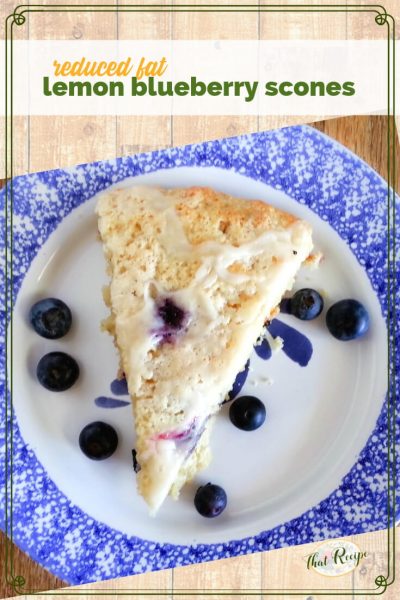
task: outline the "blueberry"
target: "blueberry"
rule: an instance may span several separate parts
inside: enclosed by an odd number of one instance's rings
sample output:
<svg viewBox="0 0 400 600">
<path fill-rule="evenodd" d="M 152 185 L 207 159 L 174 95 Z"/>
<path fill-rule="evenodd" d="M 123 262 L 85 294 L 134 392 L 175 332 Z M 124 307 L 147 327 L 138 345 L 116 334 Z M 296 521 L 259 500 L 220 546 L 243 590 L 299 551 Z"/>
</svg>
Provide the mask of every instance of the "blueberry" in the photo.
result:
<svg viewBox="0 0 400 600">
<path fill-rule="evenodd" d="M 232 423 L 241 430 L 250 431 L 256 430 L 264 423 L 266 416 L 266 410 L 264 404 L 258 398 L 251 396 L 241 396 L 233 401 L 230 407 L 229 416 Z"/>
<path fill-rule="evenodd" d="M 173 329 L 179 330 L 183 327 L 186 316 L 185 311 L 176 305 L 171 299 L 167 298 L 163 302 L 158 309 L 158 314 L 164 322 L 164 324 Z"/>
<path fill-rule="evenodd" d="M 36 372 L 39 382 L 48 390 L 57 392 L 67 390 L 75 383 L 79 376 L 79 367 L 74 358 L 67 354 L 62 352 L 50 352 L 41 358 L 37 366 Z"/>
<path fill-rule="evenodd" d="M 369 327 L 369 316 L 365 307 L 359 301 L 352 299 L 344 299 L 332 305 L 327 312 L 326 317 L 326 323 L 329 330 L 332 335 L 339 340 L 343 341 L 347 341 L 358 338 L 366 333 Z"/>
<path fill-rule="evenodd" d="M 207 483 L 206 485 L 199 487 L 195 495 L 194 504 L 196 509 L 202 517 L 212 518 L 221 514 L 227 505 L 227 496 L 223 488 L 215 484 Z"/>
<path fill-rule="evenodd" d="M 57 339 L 63 337 L 70 329 L 72 322 L 71 312 L 68 306 L 61 300 L 54 298 L 46 298 L 36 303 L 31 307 L 29 315 L 30 322 L 37 333 L 41 336 L 48 339 Z"/>
<path fill-rule="evenodd" d="M 83 453 L 89 458 L 93 460 L 103 460 L 109 458 L 115 451 L 118 445 L 118 436 L 114 428 L 110 425 L 101 421 L 96 421 L 85 426 L 82 430 L 79 437 L 79 445 Z"/>
<path fill-rule="evenodd" d="M 156 327 L 152 332 L 160 341 L 160 343 L 168 343 L 172 344 L 176 341 L 178 334 L 182 332 L 186 327 L 189 319 L 188 320 L 189 315 L 185 310 L 176 305 L 172 299 L 168 298 L 164 298 L 161 303 L 158 304 L 157 311 L 158 317 L 162 320 L 163 324 Z"/>
<path fill-rule="evenodd" d="M 295 293 L 290 302 L 290 310 L 291 314 L 302 320 L 310 320 L 314 319 L 322 312 L 324 304 L 322 297 L 317 291 L 310 288 L 303 288 Z"/>
</svg>

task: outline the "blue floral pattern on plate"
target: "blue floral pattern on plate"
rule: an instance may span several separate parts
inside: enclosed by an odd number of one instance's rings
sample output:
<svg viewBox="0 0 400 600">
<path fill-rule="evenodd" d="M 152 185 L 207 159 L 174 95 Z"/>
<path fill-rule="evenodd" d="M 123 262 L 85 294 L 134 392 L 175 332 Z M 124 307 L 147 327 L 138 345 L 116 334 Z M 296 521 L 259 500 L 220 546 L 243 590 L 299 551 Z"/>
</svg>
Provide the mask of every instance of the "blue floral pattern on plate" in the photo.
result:
<svg viewBox="0 0 400 600">
<path fill-rule="evenodd" d="M 127 177 L 178 166 L 213 166 L 235 171 L 283 191 L 300 203 L 305 204 L 331 225 L 348 244 L 365 270 L 380 301 L 383 314 L 387 316 L 386 275 L 387 185 L 370 167 L 344 148 L 310 127 L 300 126 L 274 131 L 209 142 L 129 157 L 18 177 L 13 182 L 14 204 L 14 223 L 20 224 L 13 235 L 15 250 L 13 292 L 15 298 L 30 264 L 49 235 L 72 210 L 109 185 Z M 72 584 L 77 584 L 222 558 L 385 528 L 387 524 L 387 409 L 386 404 L 367 443 L 351 470 L 331 495 L 296 519 L 253 537 L 218 544 L 176 545 L 158 543 L 123 534 L 91 518 L 66 498 L 49 478 L 30 447 L 22 440 L 15 417 L 8 425 L 13 428 L 13 536 L 19 546 L 48 570 Z M 0 332 L 2 346 L 0 392 L 5 396 L 5 370 L 4 345 L 6 332 L 3 313 Z M 0 440 L 3 451 L 5 447 L 5 405 L 3 401 L 0 408 L 1 419 Z M 238 394 L 247 374 L 246 368 L 233 393 Z M 4 190 L 0 195 L 2 206 L 1 226 L 4 230 Z M 5 500 L 1 497 L 1 515 L 4 520 Z M 398 280 L 396 284 L 397 306 L 400 302 Z M 5 476 L 3 463 L 0 475 L 3 486 Z M 400 259 L 397 257 L 397 278 L 400 272 Z M 303 360 L 291 352 L 291 360 Z M 265 345 L 263 358 L 268 358 L 268 350 Z M 4 295 L 4 277 L 0 289 Z M 114 385 L 113 394 L 119 395 Z"/>
</svg>

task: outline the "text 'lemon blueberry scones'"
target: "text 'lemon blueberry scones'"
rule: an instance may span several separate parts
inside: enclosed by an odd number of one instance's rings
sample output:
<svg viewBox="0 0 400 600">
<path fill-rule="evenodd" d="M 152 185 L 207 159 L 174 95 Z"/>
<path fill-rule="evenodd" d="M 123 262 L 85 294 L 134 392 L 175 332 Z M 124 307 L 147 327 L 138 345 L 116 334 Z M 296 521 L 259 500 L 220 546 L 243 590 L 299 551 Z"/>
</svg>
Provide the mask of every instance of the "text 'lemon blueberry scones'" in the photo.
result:
<svg viewBox="0 0 400 600">
<path fill-rule="evenodd" d="M 209 462 L 208 437 L 214 415 L 249 357 L 266 319 L 271 318 L 285 291 L 293 286 L 295 274 L 312 249 L 311 228 L 307 223 L 260 201 L 241 200 L 203 187 L 167 190 L 142 186 L 108 190 L 99 196 L 97 207 L 100 232 L 111 278 L 106 300 L 112 312 L 105 326 L 114 336 L 120 355 L 120 366 L 126 377 L 134 408 L 137 458 L 141 468 L 137 476 L 139 491 L 154 513 L 168 494 L 177 496 L 182 485 Z"/>
</svg>

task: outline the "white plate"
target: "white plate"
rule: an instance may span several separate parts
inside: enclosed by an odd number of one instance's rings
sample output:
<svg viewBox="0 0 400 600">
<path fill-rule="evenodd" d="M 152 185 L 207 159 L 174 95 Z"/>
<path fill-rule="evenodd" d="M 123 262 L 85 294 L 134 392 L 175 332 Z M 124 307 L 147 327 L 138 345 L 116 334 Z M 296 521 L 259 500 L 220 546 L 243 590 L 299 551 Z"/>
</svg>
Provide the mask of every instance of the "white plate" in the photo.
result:
<svg viewBox="0 0 400 600">
<path fill-rule="evenodd" d="M 160 170 L 134 178 L 135 183 L 173 187 L 208 185 L 220 191 L 247 198 L 262 199 L 308 220 L 313 225 L 315 248 L 323 252 L 324 258 L 318 271 L 303 267 L 296 281 L 295 289 L 307 286 L 322 291 L 328 306 L 339 299 L 353 297 L 364 303 L 371 317 L 371 328 L 364 338 L 348 343 L 338 342 L 327 332 L 324 315 L 313 322 L 303 322 L 285 314 L 279 318 L 307 335 L 312 342 L 314 351 L 307 368 L 300 367 L 280 351 L 266 363 L 253 353 L 250 373 L 242 392 L 258 396 L 266 403 L 267 421 L 257 432 L 241 432 L 230 423 L 226 406 L 218 416 L 212 436 L 213 462 L 187 486 L 178 502 L 168 499 L 155 519 L 148 516 L 146 505 L 136 492 L 131 452 L 135 445 L 133 418 L 129 406 L 108 410 L 94 406 L 96 396 L 110 395 L 110 383 L 116 376 L 117 358 L 111 338 L 100 331 L 99 323 L 107 314 L 100 290 L 107 281 L 101 245 L 98 239 L 94 213 L 95 199 L 88 200 L 66 217 L 43 245 L 25 277 L 16 303 L 14 321 L 14 401 L 17 418 L 23 437 L 31 446 L 50 477 L 64 495 L 94 519 L 126 534 L 161 542 L 182 544 L 223 542 L 256 534 L 297 517 L 333 492 L 354 463 L 375 425 L 386 392 L 386 330 L 380 306 L 367 276 L 346 244 L 332 228 L 312 211 L 281 192 L 253 179 L 218 168 L 183 167 Z M 26 320 L 29 308 L 38 299 L 49 296 L 60 297 L 72 308 L 74 320 L 73 328 L 65 338 L 57 341 L 45 340 L 36 335 Z M 46 391 L 37 381 L 35 375 L 36 364 L 42 355 L 53 350 L 66 351 L 77 359 L 82 373 L 77 384 L 63 394 Z M 79 450 L 78 437 L 82 427 L 94 420 L 104 420 L 116 427 L 120 442 L 117 451 L 110 459 L 100 462 L 89 461 Z M 193 494 L 198 485 L 208 481 L 222 485 L 228 493 L 228 507 L 220 517 L 211 521 L 197 515 L 193 506 Z M 252 382 L 260 376 L 272 379 L 274 384 Z"/>
</svg>

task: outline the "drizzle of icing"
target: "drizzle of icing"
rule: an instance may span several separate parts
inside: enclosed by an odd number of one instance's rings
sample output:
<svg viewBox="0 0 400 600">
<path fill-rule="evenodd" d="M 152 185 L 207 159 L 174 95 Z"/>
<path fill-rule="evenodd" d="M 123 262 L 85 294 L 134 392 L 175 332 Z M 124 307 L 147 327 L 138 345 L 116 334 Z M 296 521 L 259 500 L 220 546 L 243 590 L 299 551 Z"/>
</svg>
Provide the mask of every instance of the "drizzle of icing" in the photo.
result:
<svg viewBox="0 0 400 600">
<path fill-rule="evenodd" d="M 142 308 L 123 319 L 116 316 L 116 333 L 124 336 L 125 347 L 130 347 L 129 362 L 132 367 L 128 372 L 130 394 L 135 395 L 140 387 L 142 379 L 152 379 L 151 361 L 146 361 L 146 355 L 160 343 L 155 318 L 157 311 L 157 297 L 154 293 L 155 288 L 159 297 L 167 295 L 193 318 L 185 334 L 185 340 L 188 344 L 199 337 L 206 339 L 220 313 L 219 307 L 210 297 L 209 289 L 218 279 L 234 286 L 250 282 L 253 298 L 262 297 L 266 299 L 262 310 L 268 315 L 279 302 L 283 290 L 291 286 L 296 271 L 311 249 L 311 238 L 309 228 L 300 220 L 285 229 L 267 232 L 250 241 L 239 246 L 211 241 L 193 245 L 187 239 L 182 222 L 175 209 L 176 198 L 153 188 L 137 187 L 119 190 L 126 205 L 132 205 L 131 198 L 145 200 L 147 207 L 155 214 L 160 231 L 158 240 L 168 256 L 185 258 L 190 262 L 197 260 L 200 265 L 190 284 L 186 288 L 167 293 L 155 279 L 144 282 Z M 185 421 L 179 425 L 185 431 L 196 416 L 202 424 L 224 399 L 225 391 L 241 366 L 240 362 L 245 351 L 250 354 L 254 338 L 259 332 L 262 315 L 251 309 L 245 314 L 241 311 L 240 322 L 235 330 L 235 346 L 242 351 L 232 355 L 229 369 L 225 369 L 216 386 L 215 373 L 201 373 L 204 384 L 201 388 L 188 385 Z M 148 440 L 148 450 L 145 454 L 154 458 L 162 455 L 170 473 L 157 485 L 157 496 L 166 495 L 187 453 L 177 447 L 172 439 Z M 251 260 L 264 253 L 274 258 L 269 268 L 258 273 L 234 273 L 229 268 L 235 263 L 250 264 Z M 119 291 L 112 282 L 112 294 L 124 293 L 123 286 Z M 190 379 L 190 373 L 185 373 L 186 378 Z M 294 257 L 293 248 L 297 253 Z"/>
<path fill-rule="evenodd" d="M 254 295 L 266 295 L 270 301 L 265 309 L 268 313 L 278 304 L 283 288 L 290 286 L 297 268 L 309 253 L 311 244 L 309 231 L 302 221 L 296 221 L 286 229 L 266 232 L 253 240 L 238 246 L 212 241 L 193 245 L 187 239 L 182 222 L 175 210 L 176 196 L 170 196 L 155 188 L 140 186 L 108 192 L 122 194 L 128 205 L 132 197 L 145 201 L 148 208 L 156 214 L 160 228 L 159 241 L 169 256 L 185 256 L 189 261 L 199 260 L 200 265 L 190 285 L 173 293 L 168 293 L 173 301 L 195 316 L 195 327 L 190 327 L 187 336 L 195 338 L 200 335 L 205 336 L 212 328 L 219 309 L 211 299 L 208 290 L 218 278 L 232 284 L 241 284 L 251 279 Z M 151 370 L 145 359 L 148 353 L 158 345 L 159 341 L 154 321 L 154 315 L 157 310 L 155 297 L 150 291 L 156 287 L 158 294 L 166 294 L 157 281 L 149 280 L 144 284 L 142 308 L 129 316 L 129 320 L 116 317 L 116 326 L 119 332 L 124 331 L 125 339 L 134 339 L 135 343 L 131 345 L 129 363 L 134 366 L 130 374 L 129 387 L 132 395 L 136 393 L 142 379 L 151 379 Z M 232 273 L 228 268 L 234 263 L 240 262 L 244 264 L 264 252 L 276 258 L 274 263 L 265 271 L 258 274 Z M 254 339 L 254 330 L 258 317 L 251 309 L 247 315 L 241 315 L 241 326 L 237 333 L 237 345 L 251 347 L 250 338 Z M 142 373 L 137 369 L 137 365 L 142 365 Z M 239 365 L 232 365 L 232 369 L 237 369 Z M 293 252 L 294 248 L 298 254 L 294 257 Z"/>
</svg>

